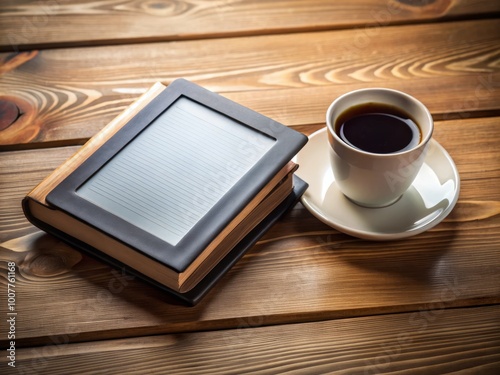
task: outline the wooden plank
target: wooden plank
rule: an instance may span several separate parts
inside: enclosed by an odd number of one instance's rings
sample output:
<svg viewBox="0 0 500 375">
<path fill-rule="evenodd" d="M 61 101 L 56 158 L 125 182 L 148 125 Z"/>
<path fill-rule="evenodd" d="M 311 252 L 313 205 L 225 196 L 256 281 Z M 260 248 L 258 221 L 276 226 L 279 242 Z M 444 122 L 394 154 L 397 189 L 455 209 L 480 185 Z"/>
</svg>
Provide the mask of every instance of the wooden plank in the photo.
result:
<svg viewBox="0 0 500 375">
<path fill-rule="evenodd" d="M 13 260 L 17 265 L 17 308 L 22 315 L 16 331 L 18 345 L 35 345 L 49 342 L 51 337 L 70 333 L 72 341 L 200 330 L 307 321 L 393 312 L 413 311 L 423 307 L 430 309 L 440 306 L 467 306 L 500 302 L 500 177 L 498 145 L 500 141 L 500 117 L 437 122 L 435 137 L 449 152 L 456 162 L 462 178 L 462 189 L 458 205 L 446 220 L 428 232 L 405 240 L 381 243 L 359 240 L 340 233 L 319 222 L 300 204 L 274 226 L 269 232 L 226 276 L 198 306 L 191 308 L 173 305 L 161 292 L 81 254 L 46 235 L 42 235 L 23 218 L 19 202 L 26 191 L 73 152 L 75 147 L 5 152 L 0 154 L 1 177 L 0 206 L 1 217 L 0 236 L 0 265 Z M 5 313 L 6 306 L 0 304 L 0 314 Z M 6 285 L 2 282 L 0 292 L 4 294 Z"/>
<path fill-rule="evenodd" d="M 439 308 L 432 310 L 422 310 L 411 313 L 267 327 L 259 327 L 257 323 L 252 329 L 243 329 L 156 336 L 78 344 L 66 344 L 65 340 L 69 335 L 57 337 L 53 345 L 17 350 L 16 366 L 21 373 L 73 374 L 77 373 L 136 374 L 148 373 L 175 374 L 266 374 L 289 373 L 300 374 L 353 373 L 370 375 L 381 373 L 413 374 L 418 373 L 456 373 L 495 374 L 500 372 L 500 305 L 476 308 L 444 310 Z"/>
<path fill-rule="evenodd" d="M 345 28 L 370 28 L 404 23 L 487 16 L 500 12 L 500 5 L 497 1 L 477 0 L 398 1 L 382 2 L 375 0 L 344 0 L 340 1 L 314 0 L 258 1 L 254 0 L 204 1 L 152 1 L 146 2 L 109 0 L 96 2 L 91 0 L 79 1 L 60 0 L 56 1 L 12 0 L 2 2 L 0 6 L 0 51 L 16 51 L 51 47 L 133 43 L 142 42 L 214 38 L 224 36 L 254 35 Z"/>
<path fill-rule="evenodd" d="M 500 29 L 496 20 L 485 20 L 440 24 L 381 28 L 367 39 L 362 29 L 288 35 L 124 46 L 64 49 L 1 55 L 3 74 L 0 84 L 0 98 L 17 104 L 23 115 L 10 126 L 0 132 L 0 145 L 40 144 L 77 144 L 92 136 L 156 81 L 168 82 L 182 76 L 237 101 L 288 125 L 298 126 L 323 123 L 327 105 L 339 94 L 356 88 L 379 86 L 396 88 L 413 94 L 423 101 L 438 118 L 465 118 L 472 116 L 498 114 L 500 99 L 500 66 L 498 62 L 500 39 Z"/>
</svg>

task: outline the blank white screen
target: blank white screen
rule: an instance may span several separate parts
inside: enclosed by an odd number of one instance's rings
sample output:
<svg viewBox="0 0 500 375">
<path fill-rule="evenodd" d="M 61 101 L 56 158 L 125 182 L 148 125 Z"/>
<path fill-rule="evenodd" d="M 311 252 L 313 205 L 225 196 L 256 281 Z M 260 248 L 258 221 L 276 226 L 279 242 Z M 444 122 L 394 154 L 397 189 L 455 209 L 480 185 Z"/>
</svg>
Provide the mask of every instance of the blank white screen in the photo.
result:
<svg viewBox="0 0 500 375">
<path fill-rule="evenodd" d="M 153 235 L 175 246 L 184 236 L 251 168 L 272 146 L 276 140 L 182 96 L 76 191 L 78 195 L 111 213 Z"/>
</svg>

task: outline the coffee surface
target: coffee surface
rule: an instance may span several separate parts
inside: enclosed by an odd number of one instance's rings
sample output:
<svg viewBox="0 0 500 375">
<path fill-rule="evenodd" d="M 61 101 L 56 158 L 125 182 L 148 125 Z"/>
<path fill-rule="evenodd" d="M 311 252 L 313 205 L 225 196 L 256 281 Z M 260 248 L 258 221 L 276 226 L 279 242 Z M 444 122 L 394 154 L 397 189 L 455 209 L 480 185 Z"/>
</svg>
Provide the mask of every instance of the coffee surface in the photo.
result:
<svg viewBox="0 0 500 375">
<path fill-rule="evenodd" d="M 420 130 L 416 122 L 408 115 L 398 108 L 387 105 L 376 103 L 369 103 L 350 108 L 341 114 L 338 118 L 335 124 L 335 130 L 342 140 L 353 147 L 367 152 L 374 153 L 384 154 L 400 152 L 413 148 L 420 142 L 421 138 Z"/>
</svg>

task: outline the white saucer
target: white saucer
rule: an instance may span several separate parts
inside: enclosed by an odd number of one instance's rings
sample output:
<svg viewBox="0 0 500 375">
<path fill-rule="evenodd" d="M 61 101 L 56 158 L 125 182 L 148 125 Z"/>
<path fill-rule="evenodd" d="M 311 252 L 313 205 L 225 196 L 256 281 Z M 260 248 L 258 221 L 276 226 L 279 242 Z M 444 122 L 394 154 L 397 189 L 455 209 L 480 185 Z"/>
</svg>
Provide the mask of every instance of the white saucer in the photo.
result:
<svg viewBox="0 0 500 375">
<path fill-rule="evenodd" d="M 418 234 L 432 228 L 444 219 L 454 207 L 458 198 L 460 186 L 460 178 L 455 164 L 444 148 L 436 141 L 432 139 L 424 164 L 412 185 L 397 202 L 387 207 L 379 208 L 367 208 L 359 206 L 347 199 L 340 191 L 336 183 L 330 166 L 329 147 L 327 136 L 327 129 L 324 128 L 309 136 L 309 141 L 296 157 L 296 161 L 300 167 L 295 173 L 308 183 L 309 187 L 303 195 L 301 201 L 306 208 L 321 221 L 340 231 L 356 237 L 373 240 L 388 240 L 404 238 Z"/>
</svg>

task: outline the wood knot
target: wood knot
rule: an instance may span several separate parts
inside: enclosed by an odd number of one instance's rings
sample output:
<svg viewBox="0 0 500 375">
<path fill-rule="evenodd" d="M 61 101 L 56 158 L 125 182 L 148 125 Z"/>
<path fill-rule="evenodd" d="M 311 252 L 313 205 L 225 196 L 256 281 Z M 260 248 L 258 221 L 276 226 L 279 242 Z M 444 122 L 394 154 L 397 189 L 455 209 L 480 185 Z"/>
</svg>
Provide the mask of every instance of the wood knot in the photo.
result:
<svg viewBox="0 0 500 375">
<path fill-rule="evenodd" d="M 8 100 L 0 99 L 0 131 L 4 130 L 13 124 L 22 114 L 18 106 L 13 102 Z"/>
<path fill-rule="evenodd" d="M 41 119 L 37 117 L 37 111 L 35 105 L 23 98 L 12 96 L 0 96 L 0 145 L 16 145 L 29 142 L 34 139 L 40 133 L 41 127 Z"/>
<path fill-rule="evenodd" d="M 38 238 L 33 246 L 33 250 L 29 252 L 19 267 L 24 273 L 40 277 L 51 277 L 60 275 L 69 272 L 75 265 L 81 261 L 82 257 L 80 253 L 63 243 L 48 234 Z"/>
<path fill-rule="evenodd" d="M 159 16 L 163 17 L 168 15 L 169 17 L 182 14 L 187 12 L 191 6 L 185 2 L 181 2 L 177 0 L 150 0 L 142 3 L 141 8 L 147 13 L 155 16 Z"/>
</svg>

